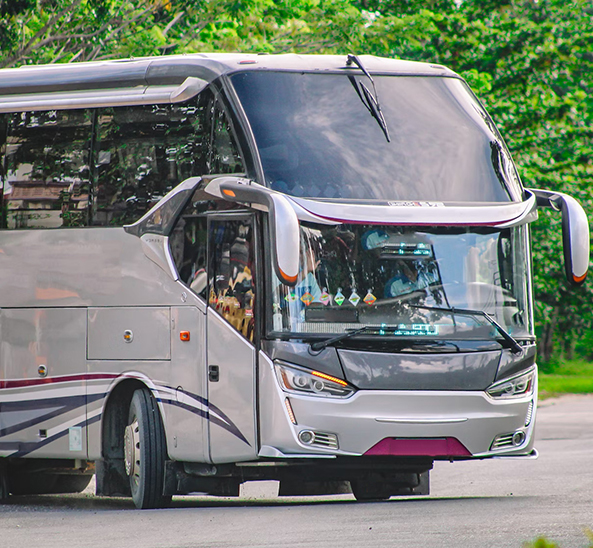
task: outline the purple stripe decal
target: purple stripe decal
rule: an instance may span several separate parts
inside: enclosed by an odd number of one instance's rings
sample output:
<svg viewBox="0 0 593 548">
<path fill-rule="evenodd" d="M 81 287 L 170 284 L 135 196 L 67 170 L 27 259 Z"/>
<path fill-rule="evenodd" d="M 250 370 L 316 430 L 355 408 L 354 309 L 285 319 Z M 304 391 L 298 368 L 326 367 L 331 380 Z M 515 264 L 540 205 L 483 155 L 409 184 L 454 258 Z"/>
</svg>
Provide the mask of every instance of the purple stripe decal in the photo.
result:
<svg viewBox="0 0 593 548">
<path fill-rule="evenodd" d="M 12 458 L 17 458 L 25 456 L 50 443 L 67 435 L 70 430 L 66 429 L 52 436 L 51 436 L 40 442 L 0 442 L 0 449 L 19 449 L 14 454 L 8 455 Z M 101 416 L 98 415 L 88 420 L 84 420 L 74 426 L 83 427 L 92 424 L 100 420 Z"/>
<path fill-rule="evenodd" d="M 0 380 L 0 389 L 5 389 L 27 387 L 48 384 L 54 384 L 68 382 L 78 382 L 83 381 L 108 379 L 110 380 L 126 376 L 124 375 L 97 373 L 93 373 L 89 374 L 85 374 L 65 376 L 51 377 L 32 379 Z"/>
<path fill-rule="evenodd" d="M 160 400 L 166 403 L 180 407 L 199 415 L 216 424 L 229 432 L 251 447 L 251 445 L 239 429 L 227 415 L 219 408 L 202 397 L 184 390 L 179 390 L 179 391 L 203 405 L 207 407 L 208 411 L 200 410 L 173 400 Z M 213 416 L 210 412 L 210 410 L 220 417 Z M 167 387 L 174 391 L 171 387 Z"/>
<path fill-rule="evenodd" d="M 36 425 L 82 407 L 88 404 L 103 398 L 106 394 L 96 394 L 87 396 L 83 395 L 47 399 L 31 401 L 11 402 L 0 402 L 0 412 L 5 412 L 23 410 L 40 410 L 60 406 L 60 408 L 40 415 L 36 417 L 5 428 L 0 429 L 0 437 L 6 436 Z"/>
<path fill-rule="evenodd" d="M 0 430 L 0 437 L 13 434 L 59 416 L 105 397 L 107 393 L 88 395 L 76 395 L 64 397 L 30 400 L 23 400 L 15 402 L 0 402 L 0 412 L 24 410 L 40 410 L 60 405 L 60 409 L 41 414 L 37 417 L 22 422 Z M 206 410 L 198 408 L 169 399 L 159 398 L 164 403 L 176 406 L 202 417 L 219 426 L 250 446 L 249 442 L 229 417 L 220 409 L 201 396 L 182 390 L 183 393 L 205 407 Z M 0 380 L 0 389 L 6 389 L 93 380 L 113 379 L 129 377 L 136 378 L 136 376 L 101 373 L 97 373 L 35 379 Z M 39 442 L 0 442 L 0 449 L 19 449 L 19 453 L 11 456 L 23 456 L 66 434 L 62 433 Z M 102 416 L 98 415 L 88 423 L 99 421 Z M 165 389 L 176 390 L 166 385 Z M 27 448 L 21 451 L 22 446 Z M 85 420 L 81 425 L 87 424 Z"/>
</svg>

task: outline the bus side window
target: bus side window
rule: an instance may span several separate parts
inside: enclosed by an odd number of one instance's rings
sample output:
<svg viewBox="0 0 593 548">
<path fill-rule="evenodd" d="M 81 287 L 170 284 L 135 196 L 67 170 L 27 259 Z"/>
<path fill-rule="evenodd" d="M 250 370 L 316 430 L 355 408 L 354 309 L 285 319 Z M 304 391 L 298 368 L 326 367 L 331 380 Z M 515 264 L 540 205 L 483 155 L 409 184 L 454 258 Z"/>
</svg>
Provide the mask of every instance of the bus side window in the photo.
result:
<svg viewBox="0 0 593 548">
<path fill-rule="evenodd" d="M 210 135 L 208 120 L 208 96 L 213 94 L 206 89 L 202 94 L 189 102 L 178 105 L 155 105 L 109 108 L 98 111 L 97 130 L 97 139 L 94 149 L 95 185 L 93 201 L 93 225 L 106 226 L 119 226 L 136 221 L 168 192 L 188 177 L 207 174 L 207 158 Z"/>
<path fill-rule="evenodd" d="M 255 285 L 255 260 L 253 231 L 251 219 L 223 221 L 213 220 L 209 224 L 208 304 L 238 331 L 249 340 L 253 341 L 254 331 Z"/>
<path fill-rule="evenodd" d="M 210 173 L 218 174 L 239 173 L 246 172 L 239 149 L 233 133 L 231 123 L 219 98 L 216 103 L 213 114 L 212 131 L 212 152 L 210 164 Z"/>
<path fill-rule="evenodd" d="M 98 112 L 96 142 L 94 146 L 94 168 L 93 225 L 106 226 L 119 226 L 136 221 L 168 192 L 187 178 L 214 173 L 244 173 L 242 159 L 227 117 L 211 89 L 205 89 L 200 95 L 183 104 L 106 108 Z"/>
<path fill-rule="evenodd" d="M 175 264 L 181 281 L 206 301 L 207 288 L 207 217 L 196 214 L 194 205 L 190 203 L 179 218 L 169 237 L 169 244 L 173 260 Z"/>
<path fill-rule="evenodd" d="M 92 132 L 92 113 L 87 110 L 68 110 L 64 111 L 25 112 L 9 115 L 4 149 L 3 197 L 4 227 L 13 229 L 30 228 L 52 228 L 86 226 L 88 222 L 89 190 L 89 157 Z"/>
</svg>

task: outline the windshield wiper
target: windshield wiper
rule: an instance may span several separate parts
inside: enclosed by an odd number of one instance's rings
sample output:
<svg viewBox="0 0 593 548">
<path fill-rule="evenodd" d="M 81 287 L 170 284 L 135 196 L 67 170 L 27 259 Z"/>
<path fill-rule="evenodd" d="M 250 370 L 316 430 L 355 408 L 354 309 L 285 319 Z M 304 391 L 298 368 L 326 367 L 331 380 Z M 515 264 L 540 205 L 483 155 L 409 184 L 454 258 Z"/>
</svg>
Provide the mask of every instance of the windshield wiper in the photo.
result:
<svg viewBox="0 0 593 548">
<path fill-rule="evenodd" d="M 371 82 L 373 89 L 373 94 L 364 84 L 356 82 L 353 78 L 351 80 L 361 100 L 371 115 L 375 118 L 383 132 L 387 141 L 390 142 L 390 138 L 389 133 L 385 119 L 381 110 L 374 81 L 370 74 L 356 55 L 348 54 L 346 64 L 349 66 L 355 64 Z"/>
<path fill-rule="evenodd" d="M 392 329 L 397 329 L 397 326 L 392 326 L 383 325 L 379 326 L 366 326 L 359 329 L 348 331 L 337 336 L 326 340 L 313 343 L 310 346 L 311 350 L 316 351 L 323 350 L 328 346 L 332 344 L 355 336 L 362 333 L 375 331 L 380 333 L 387 330 Z"/>
<path fill-rule="evenodd" d="M 522 353 L 523 349 L 519 343 L 499 324 L 488 314 L 485 311 L 464 309 L 452 307 L 436 307 L 420 305 L 407 304 L 408 307 L 433 311 L 444 312 L 452 314 L 466 315 L 475 317 L 478 316 L 482 317 L 488 321 L 498 332 L 506 343 L 506 347 L 510 348 L 514 354 Z"/>
</svg>

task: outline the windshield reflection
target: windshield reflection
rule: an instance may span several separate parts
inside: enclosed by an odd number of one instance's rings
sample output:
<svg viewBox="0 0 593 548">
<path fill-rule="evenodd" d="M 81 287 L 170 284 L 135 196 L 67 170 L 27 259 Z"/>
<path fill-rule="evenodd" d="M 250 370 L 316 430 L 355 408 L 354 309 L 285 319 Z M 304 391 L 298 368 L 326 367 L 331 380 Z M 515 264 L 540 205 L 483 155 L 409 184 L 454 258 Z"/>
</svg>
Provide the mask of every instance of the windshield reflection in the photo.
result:
<svg viewBox="0 0 593 548">
<path fill-rule="evenodd" d="M 301 229 L 301 262 L 298 282 L 294 288 L 283 285 L 275 278 L 272 294 L 273 332 L 288 334 L 321 334 L 332 335 L 367 326 L 377 326 L 376 334 L 401 338 L 428 339 L 446 338 L 479 340 L 496 338 L 500 335 L 485 318 L 429 308 L 449 309 L 453 307 L 486 312 L 514 337 L 529 336 L 531 332 L 525 252 L 526 235 L 524 227 L 499 231 L 488 229 L 419 228 L 369 225 L 341 225 L 337 227 L 324 227 L 302 224 Z"/>
<path fill-rule="evenodd" d="M 362 92 L 369 82 L 364 74 L 322 74 L 260 71 L 234 73 L 231 79 L 248 119 L 256 141 L 267 184 L 276 190 L 293 196 L 341 199 L 413 200 L 479 202 L 506 202 L 520 199 L 521 191 L 515 169 L 505 146 L 490 118 L 462 81 L 455 78 L 398 76 L 373 76 L 382 107 L 380 113 L 371 92 Z M 387 140 L 382 118 L 389 129 Z"/>
</svg>

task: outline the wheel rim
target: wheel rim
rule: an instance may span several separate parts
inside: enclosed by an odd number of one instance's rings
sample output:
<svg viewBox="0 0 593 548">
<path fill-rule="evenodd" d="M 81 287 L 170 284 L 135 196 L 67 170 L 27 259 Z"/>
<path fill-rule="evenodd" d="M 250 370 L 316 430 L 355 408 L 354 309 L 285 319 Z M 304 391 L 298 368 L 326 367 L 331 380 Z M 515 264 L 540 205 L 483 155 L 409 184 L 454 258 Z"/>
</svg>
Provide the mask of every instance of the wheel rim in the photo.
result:
<svg viewBox="0 0 593 548">
<path fill-rule="evenodd" d="M 134 482 L 137 486 L 139 481 L 141 456 L 140 445 L 139 426 L 138 419 L 134 417 L 134 421 L 130 425 L 126 426 L 124 438 L 124 443 L 125 467 L 126 473 Z"/>
</svg>

